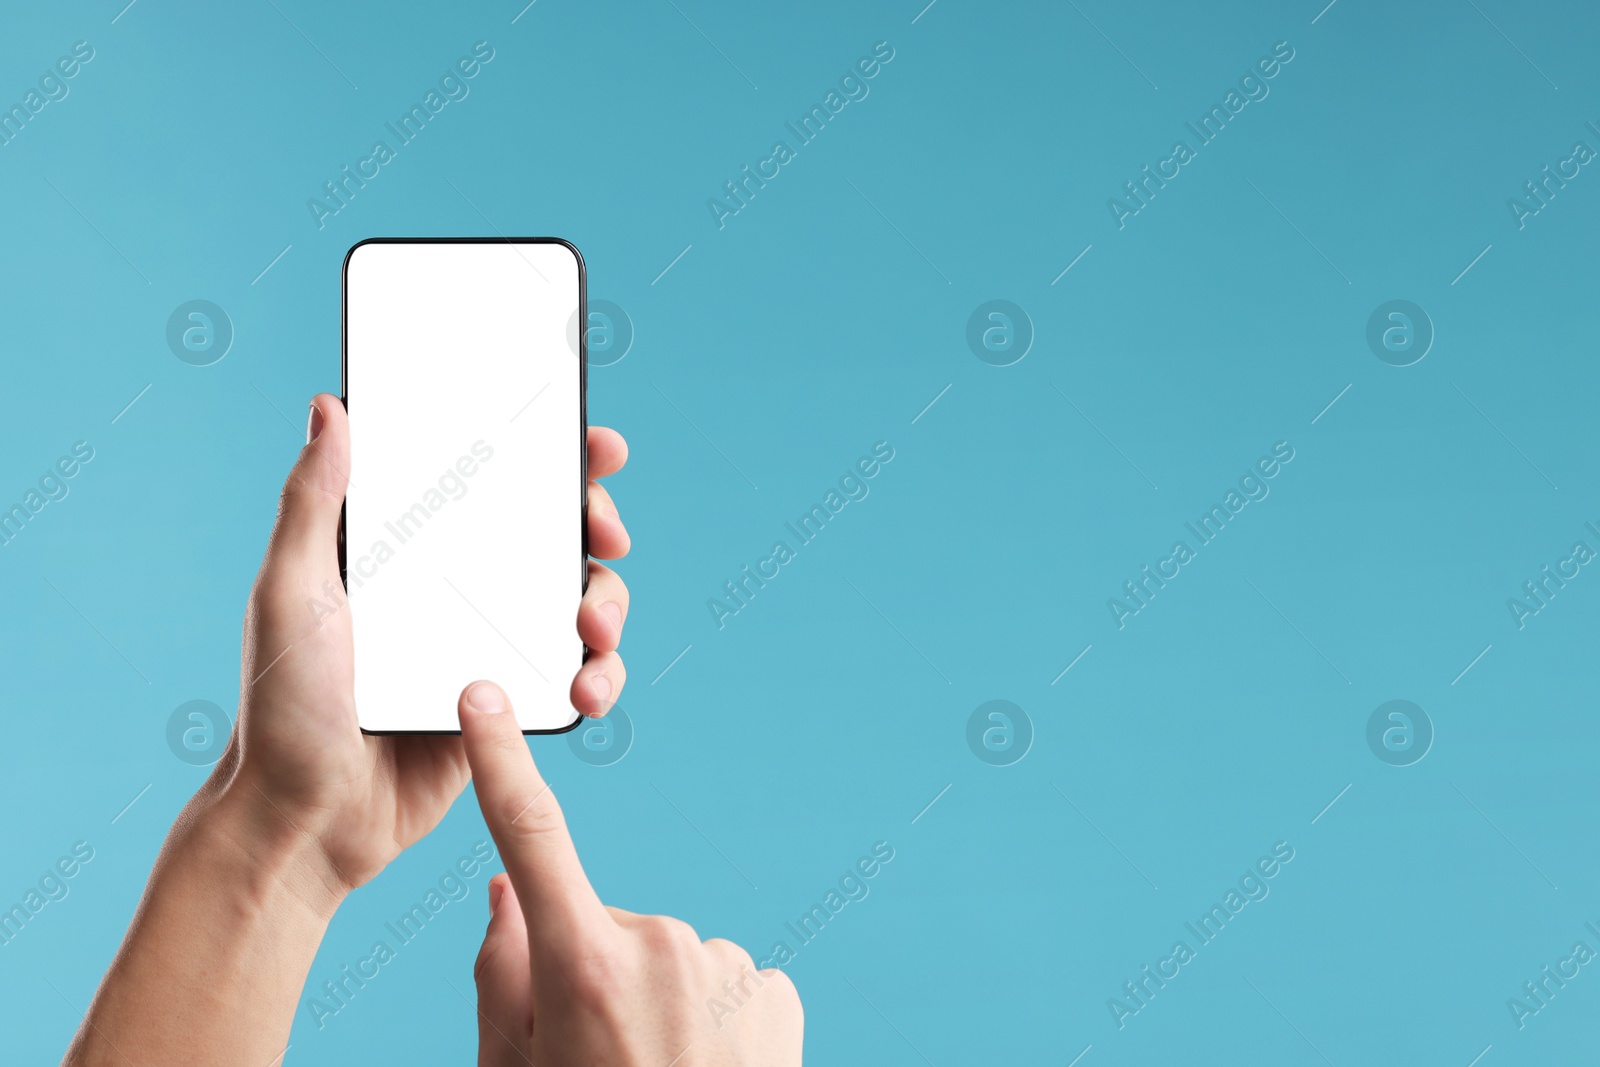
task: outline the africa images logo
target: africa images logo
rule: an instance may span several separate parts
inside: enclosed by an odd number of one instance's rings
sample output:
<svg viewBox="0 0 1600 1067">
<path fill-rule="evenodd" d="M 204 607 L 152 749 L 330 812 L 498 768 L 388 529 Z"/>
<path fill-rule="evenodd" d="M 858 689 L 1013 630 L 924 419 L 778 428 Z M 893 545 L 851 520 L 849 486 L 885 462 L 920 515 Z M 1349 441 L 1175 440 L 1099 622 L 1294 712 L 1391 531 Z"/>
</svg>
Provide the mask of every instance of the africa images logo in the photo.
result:
<svg viewBox="0 0 1600 1067">
<path fill-rule="evenodd" d="M 473 45 L 471 56 L 462 56 L 438 78 L 437 88 L 428 88 L 420 103 L 415 102 L 395 120 L 384 123 L 384 128 L 392 137 L 394 143 L 387 137 L 376 140 L 366 156 L 358 160 L 353 171 L 349 164 L 343 165 L 335 179 L 323 183 L 322 195 L 307 198 L 307 208 L 318 230 L 325 229 L 327 220 L 343 211 L 368 182 L 378 177 L 382 168 L 397 158 L 400 149 L 411 144 L 450 103 L 464 101 L 470 93 L 469 83 L 496 55 L 495 49 L 486 41 L 479 41 Z"/>
<path fill-rule="evenodd" d="M 1152 565 L 1146 564 L 1136 578 L 1125 581 L 1123 589 L 1126 599 L 1116 597 L 1108 598 L 1107 607 L 1118 631 L 1125 628 L 1127 619 L 1136 616 L 1150 605 L 1158 592 L 1182 573 L 1182 568 L 1198 557 L 1199 550 L 1213 542 L 1250 503 L 1264 501 L 1271 493 L 1270 481 L 1295 458 L 1295 450 L 1285 439 L 1274 444 L 1271 454 L 1262 456 L 1238 478 L 1237 488 L 1228 488 L 1220 503 L 1215 503 L 1196 520 L 1185 523 L 1185 529 L 1196 539 L 1193 546 L 1185 539 L 1176 540 L 1167 556 Z"/>
<path fill-rule="evenodd" d="M 1154 966 L 1143 964 L 1137 977 L 1124 982 L 1121 994 L 1108 998 L 1106 1006 L 1118 1030 L 1125 1029 L 1127 1019 L 1139 1014 L 1152 1003 L 1159 991 L 1182 974 L 1182 969 L 1199 957 L 1199 950 L 1215 941 L 1249 904 L 1264 901 L 1271 892 L 1270 882 L 1295 858 L 1295 849 L 1284 839 L 1273 844 L 1270 855 L 1263 855 L 1240 876 L 1235 885 L 1228 888 L 1220 902 L 1215 902 L 1195 920 L 1183 923 L 1194 942 L 1192 946 L 1187 938 L 1176 940 L 1167 955 L 1157 960 Z"/>
<path fill-rule="evenodd" d="M 726 228 L 726 220 L 739 214 L 768 182 L 777 178 L 784 167 L 797 158 L 799 149 L 813 142 L 850 103 L 864 101 L 870 93 L 869 81 L 895 58 L 895 50 L 886 39 L 873 45 L 872 55 L 862 57 L 838 79 L 838 88 L 828 90 L 821 104 L 814 104 L 796 120 L 785 123 L 785 127 L 794 138 L 793 146 L 786 140 L 775 141 L 769 157 L 758 160 L 753 169 L 749 164 L 743 165 L 738 178 L 724 183 L 724 199 L 714 197 L 707 199 L 707 207 L 719 230 Z"/>
<path fill-rule="evenodd" d="M 1275 43 L 1271 56 L 1263 56 L 1239 78 L 1237 90 L 1229 88 L 1220 104 L 1215 104 L 1195 121 L 1186 122 L 1185 127 L 1195 137 L 1195 146 L 1191 147 L 1187 140 L 1178 140 L 1173 145 L 1168 156 L 1159 160 L 1153 169 L 1149 164 L 1144 165 L 1138 178 L 1125 182 L 1123 189 L 1126 199 L 1108 198 L 1107 207 L 1119 231 L 1125 228 L 1127 219 L 1139 214 L 1166 184 L 1180 175 L 1183 168 L 1198 157 L 1198 150 L 1211 144 L 1250 103 L 1264 101 L 1271 92 L 1269 83 L 1296 55 L 1294 48 L 1286 40 Z"/>
<path fill-rule="evenodd" d="M 770 581 L 778 577 L 784 567 L 798 557 L 798 549 L 810 544 L 849 503 L 864 500 L 870 492 L 869 480 L 875 478 L 897 453 L 887 440 L 879 440 L 872 447 L 870 456 L 862 456 L 838 479 L 838 489 L 829 488 L 820 503 L 815 504 L 795 521 L 783 524 L 795 543 L 782 539 L 775 542 L 769 555 L 759 560 L 753 569 L 746 563 L 737 578 L 724 583 L 723 590 L 727 600 L 716 597 L 707 598 L 707 607 L 718 630 L 724 629 L 728 618 L 738 615 Z"/>
</svg>

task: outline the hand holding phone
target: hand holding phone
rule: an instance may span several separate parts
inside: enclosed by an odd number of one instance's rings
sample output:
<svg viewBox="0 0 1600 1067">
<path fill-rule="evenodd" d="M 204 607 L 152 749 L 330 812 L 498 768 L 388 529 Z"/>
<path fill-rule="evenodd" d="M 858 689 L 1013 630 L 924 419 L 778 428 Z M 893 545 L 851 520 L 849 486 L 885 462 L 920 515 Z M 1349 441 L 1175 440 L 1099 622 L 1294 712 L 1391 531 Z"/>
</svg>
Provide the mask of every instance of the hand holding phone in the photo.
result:
<svg viewBox="0 0 1600 1067">
<path fill-rule="evenodd" d="M 359 728 L 352 612 L 339 591 L 338 530 L 350 463 L 351 427 L 339 398 L 321 393 L 312 400 L 307 444 L 286 480 L 275 527 L 246 612 L 239 718 L 212 781 L 265 809 L 262 817 L 314 838 L 328 861 L 327 884 L 339 895 L 375 876 L 398 852 L 431 830 L 466 784 L 469 773 L 459 737 L 365 737 Z M 587 643 L 593 654 L 563 684 L 563 692 L 586 714 L 603 714 L 619 694 L 626 676 L 617 649 L 628 605 L 627 588 L 613 571 L 591 560 L 589 587 L 565 631 L 570 644 Z M 589 542 L 598 554 L 621 555 L 629 549 L 629 537 L 602 487 L 590 483 Z M 596 427 L 588 430 L 589 467 L 597 478 L 619 471 L 628 456 L 624 440 L 612 430 Z M 446 701 L 443 714 L 451 716 L 464 681 Z"/>
<path fill-rule="evenodd" d="M 340 902 L 439 822 L 469 780 L 468 763 L 460 736 L 367 736 L 357 726 L 350 614 L 339 591 L 338 529 L 349 467 L 350 427 L 339 397 L 320 393 L 311 403 L 307 443 L 285 482 L 275 525 L 245 616 L 239 712 L 221 759 L 169 833 L 130 929 L 66 1057 L 65 1063 L 266 1063 L 280 1060 L 318 944 Z M 615 652 L 628 594 L 617 575 L 591 562 L 591 580 L 576 617 L 577 632 L 594 652 L 571 682 L 571 696 L 584 713 L 601 714 L 620 689 L 623 675 Z M 602 488 L 591 482 L 588 537 L 596 554 L 624 555 L 629 539 Z M 613 430 L 588 430 L 589 473 L 600 478 L 622 467 L 627 447 Z M 203 1003 L 215 1009 L 188 1013 L 182 1026 L 172 1025 L 170 1005 Z M 596 689 L 600 677 L 608 678 L 606 699 Z"/>
</svg>

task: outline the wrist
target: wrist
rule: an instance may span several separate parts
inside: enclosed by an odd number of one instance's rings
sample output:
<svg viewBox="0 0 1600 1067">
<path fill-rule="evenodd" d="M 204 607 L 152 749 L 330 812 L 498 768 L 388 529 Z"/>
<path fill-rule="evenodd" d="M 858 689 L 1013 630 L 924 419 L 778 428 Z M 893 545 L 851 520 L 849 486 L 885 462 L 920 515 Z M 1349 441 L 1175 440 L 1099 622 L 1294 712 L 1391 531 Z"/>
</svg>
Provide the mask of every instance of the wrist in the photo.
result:
<svg viewBox="0 0 1600 1067">
<path fill-rule="evenodd" d="M 343 883 L 328 877 L 327 863 L 313 837 L 299 832 L 248 779 L 227 773 L 225 764 L 183 809 L 158 855 L 137 914 L 65 1061 L 74 1065 L 227 1062 L 278 1063 L 292 1026 L 296 1002 L 332 915 L 344 896 Z M 175 1026 L 169 1010 L 174 1003 L 185 1005 L 182 1027 Z"/>
<path fill-rule="evenodd" d="M 217 774 L 190 800 L 174 829 L 207 858 L 204 868 L 226 883 L 245 905 L 268 910 L 294 908 L 324 927 L 348 894 L 350 886 L 328 858 L 315 835 L 276 802 L 245 773 L 233 773 L 224 778 Z"/>
</svg>

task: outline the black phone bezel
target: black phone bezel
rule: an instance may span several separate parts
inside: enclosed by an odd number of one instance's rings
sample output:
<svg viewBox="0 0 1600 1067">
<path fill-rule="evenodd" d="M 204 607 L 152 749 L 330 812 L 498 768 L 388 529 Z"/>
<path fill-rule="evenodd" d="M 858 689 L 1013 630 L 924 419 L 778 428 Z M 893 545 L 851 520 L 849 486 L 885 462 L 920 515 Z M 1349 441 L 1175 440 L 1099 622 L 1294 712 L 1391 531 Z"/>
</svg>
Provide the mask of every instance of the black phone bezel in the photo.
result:
<svg viewBox="0 0 1600 1067">
<path fill-rule="evenodd" d="M 587 292 L 586 265 L 581 252 L 572 242 L 560 237 L 542 236 L 538 237 L 369 237 L 350 246 L 341 265 L 340 368 L 341 403 L 349 410 L 348 379 L 348 269 L 354 253 L 367 244 L 555 244 L 565 247 L 573 256 L 578 267 L 579 313 L 578 321 L 580 472 L 579 480 L 581 540 L 580 572 L 582 593 L 587 591 L 589 547 L 587 519 Z M 460 730 L 371 730 L 359 726 L 362 734 L 373 736 L 460 736 Z M 339 570 L 348 603 L 345 507 L 342 503 L 338 537 Z M 525 736 L 566 734 L 576 729 L 587 717 L 574 709 L 575 720 L 562 728 L 521 731 Z M 583 645 L 583 662 L 589 658 L 592 650 Z"/>
</svg>

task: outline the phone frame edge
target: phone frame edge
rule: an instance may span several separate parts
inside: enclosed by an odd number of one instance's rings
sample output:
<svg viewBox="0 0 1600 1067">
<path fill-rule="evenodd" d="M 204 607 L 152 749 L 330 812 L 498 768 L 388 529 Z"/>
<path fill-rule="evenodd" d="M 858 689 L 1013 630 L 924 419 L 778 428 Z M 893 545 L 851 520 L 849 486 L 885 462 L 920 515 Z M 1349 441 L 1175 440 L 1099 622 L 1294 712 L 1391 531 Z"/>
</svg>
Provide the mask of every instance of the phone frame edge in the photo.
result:
<svg viewBox="0 0 1600 1067">
<path fill-rule="evenodd" d="M 340 400 L 348 413 L 348 269 L 355 251 L 368 244 L 553 244 L 564 246 L 573 256 L 578 268 L 579 328 L 578 333 L 580 442 L 580 596 L 587 591 L 589 548 L 587 517 L 587 287 L 586 264 L 581 251 L 570 240 L 552 236 L 531 237 L 368 237 L 353 244 L 343 257 L 340 273 Z M 366 736 L 460 736 L 461 730 L 370 730 L 358 724 L 358 730 Z M 348 601 L 345 505 L 342 501 L 338 534 L 338 558 L 341 581 Z M 589 718 L 574 710 L 575 719 L 565 727 L 521 731 L 525 737 L 568 734 Z M 583 662 L 587 662 L 593 650 L 583 645 Z"/>
</svg>

